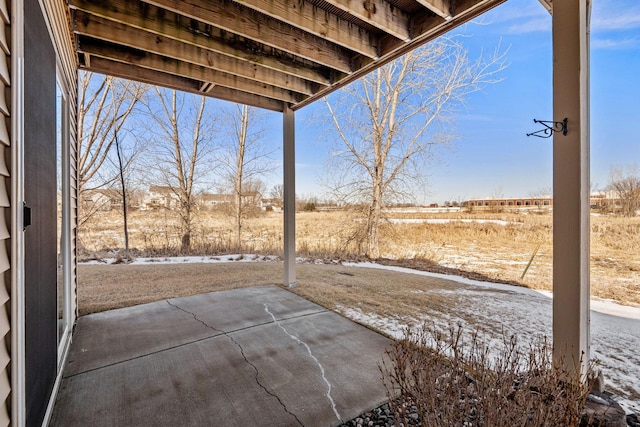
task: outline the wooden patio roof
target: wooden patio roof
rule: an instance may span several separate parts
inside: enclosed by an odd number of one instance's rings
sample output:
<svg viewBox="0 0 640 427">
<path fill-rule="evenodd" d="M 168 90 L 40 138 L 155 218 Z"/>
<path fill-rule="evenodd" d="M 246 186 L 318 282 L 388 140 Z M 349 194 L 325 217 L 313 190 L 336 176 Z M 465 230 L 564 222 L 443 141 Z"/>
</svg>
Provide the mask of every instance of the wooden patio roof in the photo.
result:
<svg viewBox="0 0 640 427">
<path fill-rule="evenodd" d="M 282 111 L 286 105 L 294 110 L 310 103 L 428 41 L 481 14 L 506 0 L 120 0 L 69 0 L 71 24 L 81 69 L 102 73 L 278 111 Z"/>
</svg>

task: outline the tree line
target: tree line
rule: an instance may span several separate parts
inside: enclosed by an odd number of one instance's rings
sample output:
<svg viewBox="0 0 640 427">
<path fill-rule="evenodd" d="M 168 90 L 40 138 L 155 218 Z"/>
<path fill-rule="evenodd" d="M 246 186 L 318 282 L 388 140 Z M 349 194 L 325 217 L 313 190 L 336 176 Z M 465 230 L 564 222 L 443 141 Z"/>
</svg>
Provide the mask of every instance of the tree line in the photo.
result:
<svg viewBox="0 0 640 427">
<path fill-rule="evenodd" d="M 416 191 L 425 192 L 428 162 L 437 155 L 437 147 L 451 143 L 455 138 L 453 118 L 470 94 L 500 81 L 500 73 L 506 66 L 506 52 L 498 48 L 490 55 L 484 55 L 472 60 L 462 44 L 454 38 L 442 37 L 386 65 L 326 98 L 320 120 L 326 130 L 324 136 L 330 144 L 330 160 L 323 175 L 329 197 L 343 204 L 361 207 L 362 226 L 352 238 L 360 243 L 362 253 L 372 258 L 379 258 L 380 225 L 384 222 L 384 207 L 411 200 Z M 182 251 L 189 252 L 197 192 L 213 174 L 217 184 L 234 195 L 234 235 L 238 245 L 246 215 L 241 202 L 243 193 L 274 168 L 274 156 L 280 146 L 264 139 L 266 122 L 255 108 L 217 102 L 206 98 L 89 73 L 82 73 L 79 82 L 78 129 L 79 141 L 78 194 L 93 188 L 116 187 L 124 197 L 135 178 L 170 187 L 179 201 Z"/>
<path fill-rule="evenodd" d="M 261 139 L 263 129 L 259 111 L 251 107 L 230 104 L 222 106 L 207 98 L 92 73 L 82 72 L 79 81 L 78 113 L 78 196 L 81 201 L 85 192 L 99 188 L 110 188 L 118 191 L 122 199 L 124 225 L 125 245 L 128 251 L 127 208 L 126 196 L 135 185 L 161 185 L 169 188 L 178 203 L 177 214 L 180 220 L 181 250 L 186 253 L 190 251 L 194 212 L 198 196 L 215 182 L 219 187 L 228 188 L 234 198 L 234 234 L 239 245 L 241 230 L 249 208 L 242 202 L 244 193 L 256 190 L 261 176 L 275 168 L 272 156 L 278 147 Z M 81 203 L 79 218 L 80 227 L 95 211 Z"/>
</svg>

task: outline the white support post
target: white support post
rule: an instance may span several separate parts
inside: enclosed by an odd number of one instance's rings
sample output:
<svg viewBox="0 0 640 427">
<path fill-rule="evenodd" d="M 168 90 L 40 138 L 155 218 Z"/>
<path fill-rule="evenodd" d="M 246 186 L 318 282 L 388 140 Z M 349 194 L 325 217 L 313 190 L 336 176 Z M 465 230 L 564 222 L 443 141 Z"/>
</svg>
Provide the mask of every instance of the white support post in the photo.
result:
<svg viewBox="0 0 640 427">
<path fill-rule="evenodd" d="M 577 368 L 582 361 L 581 369 L 583 373 L 590 356 L 590 284 L 589 269 L 590 239 L 589 106 L 589 40 L 590 0 L 563 0 L 553 2 L 553 120 L 558 121 L 568 118 L 568 131 L 566 136 L 559 132 L 554 133 L 553 148 L 553 325 L 554 361 L 570 369 Z"/>
<path fill-rule="evenodd" d="M 283 113 L 283 172 L 284 202 L 284 285 L 288 287 L 296 287 L 296 281 L 295 261 L 296 257 L 295 238 L 295 208 L 296 204 L 295 195 L 295 120 L 294 113 L 290 108 L 286 107 Z"/>
</svg>

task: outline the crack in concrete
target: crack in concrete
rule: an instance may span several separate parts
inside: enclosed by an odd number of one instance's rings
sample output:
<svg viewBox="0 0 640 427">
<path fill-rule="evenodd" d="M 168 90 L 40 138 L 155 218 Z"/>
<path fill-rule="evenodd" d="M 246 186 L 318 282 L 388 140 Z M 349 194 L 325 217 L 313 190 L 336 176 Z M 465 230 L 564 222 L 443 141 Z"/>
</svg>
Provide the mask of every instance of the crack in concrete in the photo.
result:
<svg viewBox="0 0 640 427">
<path fill-rule="evenodd" d="M 255 372 L 255 380 L 258 386 L 262 388 L 266 393 L 276 399 L 285 411 L 293 417 L 300 426 L 304 427 L 304 425 L 296 415 L 290 411 L 280 397 L 267 389 L 267 387 L 260 382 L 258 368 L 249 360 L 245 354 L 244 349 L 232 336 L 225 331 L 214 327 L 208 324 L 199 318 L 198 318 L 196 314 L 166 300 L 169 305 L 191 315 L 195 320 L 211 330 L 221 333 L 225 336 L 238 347 L 245 362 L 252 367 Z"/>
<path fill-rule="evenodd" d="M 303 345 L 306 349 L 309 356 L 313 359 L 320 370 L 321 374 L 323 380 L 327 386 L 326 396 L 330 403 L 333 411 L 337 419 L 342 423 L 343 421 L 336 407 L 335 401 L 333 399 L 331 395 L 331 391 L 332 387 L 331 384 L 326 377 L 324 368 L 317 358 L 313 354 L 308 344 L 301 340 L 296 336 L 287 331 L 287 330 L 275 317 L 270 311 L 267 304 L 263 303 L 265 312 L 269 314 L 273 320 L 273 321 L 282 331 L 299 344 Z"/>
</svg>

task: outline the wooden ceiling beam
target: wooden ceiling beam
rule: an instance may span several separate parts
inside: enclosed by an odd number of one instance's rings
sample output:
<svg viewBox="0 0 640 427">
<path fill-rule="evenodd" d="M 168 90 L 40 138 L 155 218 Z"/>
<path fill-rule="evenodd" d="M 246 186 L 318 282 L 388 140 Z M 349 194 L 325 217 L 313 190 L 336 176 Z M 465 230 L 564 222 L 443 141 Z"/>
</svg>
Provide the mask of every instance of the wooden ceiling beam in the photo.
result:
<svg viewBox="0 0 640 427">
<path fill-rule="evenodd" d="M 445 20 L 431 13 L 422 14 L 414 17 L 414 25 L 417 30 L 416 35 L 409 43 L 401 43 L 396 39 L 388 37 L 382 41 L 382 48 L 383 56 L 373 64 L 366 64 L 359 66 L 357 71 L 328 88 L 323 88 L 310 97 L 291 107 L 294 111 L 312 103 L 334 91 L 364 76 L 375 69 L 380 67 L 434 39 L 484 13 L 507 0 L 456 0 L 456 12 L 452 20 Z"/>
<path fill-rule="evenodd" d="M 285 0 L 278 2 L 267 0 L 235 0 L 235 2 L 289 24 L 304 31 L 326 39 L 334 43 L 373 59 L 377 58 L 378 54 L 377 47 L 377 40 L 367 31 L 329 12 L 323 10 L 303 0 Z"/>
<path fill-rule="evenodd" d="M 79 46 L 82 52 L 89 54 L 94 58 L 99 57 L 129 64 L 165 73 L 184 77 L 219 86 L 234 88 L 249 93 L 290 103 L 297 103 L 303 99 L 303 95 L 269 85 L 263 84 L 258 82 L 189 63 L 183 63 L 175 59 L 160 56 L 155 54 L 128 49 L 118 46 L 110 45 L 86 39 L 80 39 Z"/>
<path fill-rule="evenodd" d="M 90 66 L 82 65 L 79 67 L 86 70 L 121 78 L 124 78 L 149 84 L 162 86 L 167 88 L 179 90 L 192 93 L 197 92 L 200 86 L 200 82 L 183 77 L 172 75 L 162 73 L 112 61 L 103 58 L 95 57 L 91 57 Z"/>
<path fill-rule="evenodd" d="M 442 18 L 447 19 L 447 20 L 452 18 L 451 11 L 451 0 L 415 0 L 420 4 Z"/>
<path fill-rule="evenodd" d="M 507 0 L 455 0 L 455 7 L 452 11 L 452 18 L 448 20 L 443 21 L 438 17 L 427 14 L 421 14 L 415 17 L 413 21 L 413 26 L 415 33 L 414 41 L 407 46 L 412 46 L 416 42 L 422 44 L 424 39 L 431 39 L 435 31 L 439 35 L 467 22 L 494 7 L 502 3 Z"/>
<path fill-rule="evenodd" d="M 261 14 L 256 13 L 233 2 L 225 0 L 152 0 L 143 0 L 156 6 L 203 22 L 216 27 L 289 53 L 347 74 L 352 73 L 351 58 L 352 54 L 347 50 L 324 39 Z"/>
<path fill-rule="evenodd" d="M 207 34 L 199 28 L 187 27 L 180 23 L 180 17 L 172 12 L 166 11 L 145 3 L 125 0 L 110 0 L 107 5 L 104 1 L 82 0 L 70 0 L 70 7 L 75 10 L 81 10 L 91 14 L 136 28 L 145 30 L 222 54 L 236 59 L 263 66 L 273 70 L 280 71 L 327 86 L 330 84 L 329 77 L 323 74 L 319 69 L 315 69 L 289 62 L 284 58 L 276 57 L 268 53 L 261 55 L 257 53 L 248 46 L 237 47 L 240 43 L 233 44 L 223 39 L 221 30 L 209 26 Z"/>
<path fill-rule="evenodd" d="M 144 51 L 217 70 L 308 95 L 317 91 L 317 84 L 287 74 L 256 65 L 248 65 L 244 62 L 192 45 L 183 43 L 175 40 L 88 14 L 77 9 L 74 13 L 74 32 L 78 34 Z"/>
<path fill-rule="evenodd" d="M 399 9 L 393 6 L 385 0 L 324 0 L 328 3 L 344 12 L 348 13 L 397 38 L 404 41 L 409 41 L 411 38 L 409 29 L 410 17 L 405 13 Z"/>
<path fill-rule="evenodd" d="M 90 67 L 81 67 L 88 71 L 92 71 L 117 77 L 125 78 L 150 84 L 197 94 L 203 95 L 201 82 L 132 65 L 97 57 L 92 57 Z M 210 96 L 216 98 L 275 111 L 282 112 L 285 104 L 281 101 L 270 99 L 236 90 L 215 86 L 206 92 L 206 96 Z"/>
</svg>

